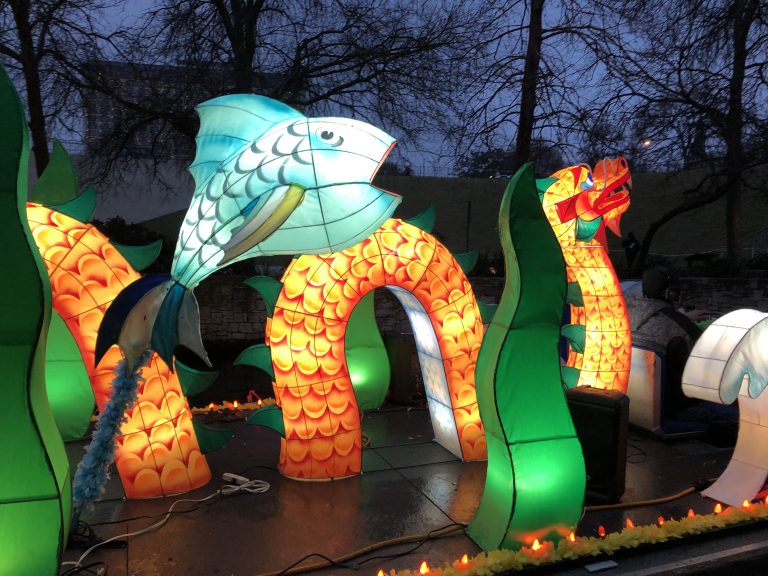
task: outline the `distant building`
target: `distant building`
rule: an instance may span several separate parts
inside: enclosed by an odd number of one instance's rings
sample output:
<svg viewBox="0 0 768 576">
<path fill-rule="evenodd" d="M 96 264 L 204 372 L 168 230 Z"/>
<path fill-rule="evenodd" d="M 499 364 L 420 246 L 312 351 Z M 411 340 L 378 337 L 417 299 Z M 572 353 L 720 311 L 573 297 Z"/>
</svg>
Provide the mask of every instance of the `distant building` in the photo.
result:
<svg viewBox="0 0 768 576">
<path fill-rule="evenodd" d="M 197 104 L 213 97 L 227 93 L 232 83 L 230 69 L 222 65 L 198 65 L 176 66 L 107 61 L 95 61 L 90 64 L 90 71 L 103 91 L 89 91 L 84 98 L 86 153 L 97 155 L 120 150 L 120 156 L 188 161 L 194 157 L 194 136 L 197 131 L 197 117 L 191 112 Z M 282 79 L 281 75 L 256 73 L 255 84 L 264 87 L 264 93 Z"/>
<path fill-rule="evenodd" d="M 84 97 L 86 153 L 96 155 L 121 148 L 121 155 L 139 158 L 154 156 L 160 159 L 191 159 L 194 154 L 194 140 L 179 130 L 174 128 L 172 115 L 178 114 L 179 122 L 200 99 L 199 91 L 191 88 L 201 83 L 195 80 L 192 68 L 105 61 L 91 62 L 91 69 L 106 93 L 91 91 Z M 168 118 L 154 119 L 141 109 L 169 109 Z"/>
</svg>

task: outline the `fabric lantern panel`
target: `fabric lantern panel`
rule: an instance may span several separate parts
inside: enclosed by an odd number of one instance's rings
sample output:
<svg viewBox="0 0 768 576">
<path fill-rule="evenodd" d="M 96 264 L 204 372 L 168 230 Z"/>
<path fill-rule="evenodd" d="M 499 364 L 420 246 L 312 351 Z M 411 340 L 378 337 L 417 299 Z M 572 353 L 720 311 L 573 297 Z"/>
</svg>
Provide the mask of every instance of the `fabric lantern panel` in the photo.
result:
<svg viewBox="0 0 768 576">
<path fill-rule="evenodd" d="M 720 404 L 728 405 L 738 400 L 740 422 L 737 440 L 732 457 L 726 469 L 714 484 L 702 492 L 703 495 L 737 508 L 745 500 L 752 501 L 763 487 L 768 476 L 768 395 L 764 391 L 768 383 L 768 314 L 754 310 L 741 309 L 722 316 L 713 322 L 698 339 L 691 352 L 682 376 L 682 389 L 687 396 Z"/>
<path fill-rule="evenodd" d="M 433 236 L 400 220 L 390 219 L 370 237 L 352 248 L 328 255 L 305 255 L 294 260 L 284 274 L 274 313 L 266 328 L 275 375 L 275 394 L 283 414 L 285 429 L 279 469 L 287 476 L 311 479 L 339 478 L 360 473 L 362 448 L 358 405 L 352 386 L 345 353 L 345 338 L 348 320 L 358 302 L 377 287 L 388 287 L 405 307 L 416 338 L 436 439 L 465 461 L 483 459 L 487 453 L 474 390 L 474 368 L 483 333 L 482 322 L 470 284 L 454 258 Z"/>
<path fill-rule="evenodd" d="M 620 236 L 619 224 L 621 215 L 629 208 L 631 180 L 626 159 L 621 158 L 601 160 L 592 171 L 587 165 L 572 166 L 558 171 L 549 178 L 537 180 L 537 187 L 546 217 L 555 233 L 566 263 L 571 325 L 564 328 L 563 334 L 569 341 L 569 353 L 563 373 L 566 384 L 570 387 L 578 385 L 618 390 L 626 394 L 631 358 L 631 335 L 627 307 L 607 250 L 606 226 Z"/>
<path fill-rule="evenodd" d="M 77 344 L 99 410 L 103 409 L 109 397 L 114 368 L 121 356 L 117 347 L 112 347 L 98 365 L 94 366 L 96 337 L 105 310 L 120 291 L 140 276 L 103 234 L 94 227 L 39 205 L 27 204 L 27 214 L 33 236 L 48 271 L 53 295 L 53 307 L 63 320 Z M 199 448 L 193 428 L 188 404 L 176 376 L 156 355 L 144 371 L 137 404 L 128 412 L 119 437 L 116 464 L 127 498 L 147 498 L 186 492 L 205 485 L 210 479 L 210 470 Z"/>
</svg>

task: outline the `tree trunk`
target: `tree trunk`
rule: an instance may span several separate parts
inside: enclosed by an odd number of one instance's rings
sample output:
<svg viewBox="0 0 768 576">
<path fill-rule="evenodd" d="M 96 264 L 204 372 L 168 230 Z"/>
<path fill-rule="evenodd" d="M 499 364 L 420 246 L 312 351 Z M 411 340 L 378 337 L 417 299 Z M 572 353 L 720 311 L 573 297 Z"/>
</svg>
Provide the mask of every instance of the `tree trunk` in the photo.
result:
<svg viewBox="0 0 768 576">
<path fill-rule="evenodd" d="M 232 51 L 234 68 L 234 92 L 239 93 L 252 93 L 254 89 L 254 81 L 253 64 L 256 51 L 256 28 L 259 16 L 263 8 L 264 0 L 233 0 L 229 3 L 218 0 L 216 5 L 228 36 Z"/>
<path fill-rule="evenodd" d="M 726 156 L 726 178 L 728 188 L 726 194 L 726 226 L 727 258 L 732 269 L 736 267 L 738 258 L 742 255 L 740 230 L 742 209 L 742 182 L 745 162 L 743 144 L 743 88 L 747 55 L 747 42 L 751 25 L 756 15 L 758 0 L 735 0 L 733 6 L 733 47 L 732 74 L 729 85 L 728 110 L 724 130 L 724 137 L 727 149 Z"/>
<path fill-rule="evenodd" d="M 41 83 L 38 66 L 39 61 L 35 47 L 30 21 L 30 5 L 28 0 L 16 0 L 10 3 L 13 12 L 19 39 L 19 50 L 26 89 L 27 112 L 29 117 L 29 126 L 37 174 L 41 175 L 49 161 L 48 142 L 45 117 L 43 107 Z"/>
<path fill-rule="evenodd" d="M 651 223 L 646 232 L 641 243 L 641 248 L 634 261 L 631 271 L 632 277 L 639 277 L 644 268 L 646 259 L 656 233 L 665 225 L 678 216 L 685 213 L 702 207 L 716 201 L 728 193 L 728 188 L 726 184 L 726 187 L 720 186 L 715 186 L 710 192 L 702 194 L 698 194 L 691 199 L 687 200 L 671 209 L 665 213 L 657 220 Z M 683 198 L 689 195 L 683 192 Z"/>
<path fill-rule="evenodd" d="M 528 39 L 521 90 L 519 120 L 515 148 L 515 155 L 513 161 L 513 171 L 515 171 L 530 159 L 531 149 L 531 143 L 537 99 L 537 87 L 541 57 L 542 35 L 542 20 L 544 0 L 531 0 L 528 33 Z"/>
</svg>

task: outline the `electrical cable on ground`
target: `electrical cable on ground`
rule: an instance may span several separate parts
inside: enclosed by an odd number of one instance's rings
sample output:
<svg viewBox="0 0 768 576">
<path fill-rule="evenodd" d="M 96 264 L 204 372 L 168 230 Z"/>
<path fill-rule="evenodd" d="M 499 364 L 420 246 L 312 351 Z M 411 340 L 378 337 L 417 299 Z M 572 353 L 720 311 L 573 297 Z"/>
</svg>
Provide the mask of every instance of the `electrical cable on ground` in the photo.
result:
<svg viewBox="0 0 768 576">
<path fill-rule="evenodd" d="M 412 543 L 422 544 L 426 541 L 452 535 L 465 530 L 466 524 L 453 523 L 425 534 L 405 536 L 383 541 L 373 544 L 336 558 L 331 559 L 317 553 L 307 555 L 283 570 L 261 573 L 256 576 L 288 576 L 312 571 L 333 566 L 352 568 L 348 562 L 369 553 L 388 547 Z M 324 558 L 323 562 L 299 566 L 304 561 L 315 556 Z M 377 558 L 399 557 L 402 553 L 397 553 L 390 556 Z"/>
<path fill-rule="evenodd" d="M 74 567 L 63 572 L 60 576 L 75 576 L 82 573 L 92 574 L 98 576 L 107 576 L 108 570 L 106 563 L 99 561 L 79 567 Z M 103 566 L 103 571 L 100 570 L 97 572 L 91 569 L 98 566 Z"/>
<path fill-rule="evenodd" d="M 692 486 L 672 495 L 655 499 L 646 500 L 631 502 L 621 502 L 614 504 L 599 505 L 593 506 L 588 506 L 584 508 L 584 512 L 604 511 L 605 510 L 621 509 L 634 508 L 666 503 L 679 499 L 696 491 L 695 487 Z"/>
<path fill-rule="evenodd" d="M 133 521 L 146 519 L 151 520 L 164 516 L 168 512 L 166 512 L 154 515 L 143 515 L 124 518 L 116 520 L 93 523 L 86 523 L 81 520 L 79 524 L 87 526 L 86 530 L 95 527 L 118 524 Z M 171 514 L 175 515 L 181 515 L 194 512 L 200 509 L 200 506 L 195 506 L 188 509 L 175 511 Z M 213 500 L 209 503 L 212 504 Z"/>
<path fill-rule="evenodd" d="M 82 564 L 85 558 L 96 549 L 111 542 L 136 536 L 151 532 L 160 528 L 169 520 L 174 513 L 174 507 L 183 502 L 189 502 L 200 504 L 221 496 L 228 496 L 245 493 L 254 494 L 264 493 L 270 489 L 270 484 L 262 480 L 251 480 L 243 476 L 231 473 L 224 473 L 221 478 L 226 482 L 219 490 L 201 499 L 181 499 L 174 502 L 170 507 L 161 520 L 143 529 L 109 538 L 90 547 L 74 562 L 62 562 L 60 567 L 71 566 L 73 567 L 64 574 L 75 574 L 79 571 L 85 569 Z"/>
</svg>

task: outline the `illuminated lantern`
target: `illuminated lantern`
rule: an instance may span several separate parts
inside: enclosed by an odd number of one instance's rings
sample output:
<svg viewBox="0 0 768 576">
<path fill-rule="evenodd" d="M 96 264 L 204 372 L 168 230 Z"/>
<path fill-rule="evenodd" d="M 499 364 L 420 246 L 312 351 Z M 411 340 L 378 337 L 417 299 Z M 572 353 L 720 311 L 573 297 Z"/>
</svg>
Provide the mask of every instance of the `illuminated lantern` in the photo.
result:
<svg viewBox="0 0 768 576">
<path fill-rule="evenodd" d="M 53 294 L 53 307 L 75 340 L 99 410 L 104 408 L 110 395 L 114 368 L 121 356 L 117 347 L 112 347 L 98 364 L 94 365 L 97 332 L 105 311 L 116 296 L 125 286 L 141 277 L 111 242 L 92 225 L 82 223 L 62 213 L 34 204 L 28 204 L 27 215 L 32 233 L 48 271 Z M 147 498 L 186 492 L 204 485 L 211 479 L 210 471 L 198 445 L 188 405 L 176 376 L 156 355 L 143 373 L 144 380 L 139 389 L 138 401 L 127 413 L 117 441 L 116 467 L 128 498 Z"/>
<path fill-rule="evenodd" d="M 169 364 L 175 346 L 182 343 L 208 361 L 199 333 L 198 307 L 192 290 L 214 272 L 234 262 L 263 255 L 328 253 L 347 248 L 367 238 L 391 215 L 401 198 L 369 184 L 394 144 L 394 138 L 366 123 L 344 118 L 309 118 L 284 104 L 262 96 L 237 94 L 219 97 L 198 105 L 200 120 L 196 156 L 190 169 L 197 185 L 180 231 L 170 276 L 143 278 L 124 293 L 125 305 L 107 312 L 97 345 L 97 360 L 114 342 L 119 344 L 131 368 L 146 349 L 153 349 Z"/>
<path fill-rule="evenodd" d="M 370 292 L 358 302 L 349 318 L 345 335 L 345 357 L 358 408 L 362 411 L 379 409 L 385 401 L 390 382 L 391 372 L 388 354 L 376 321 L 373 292 Z"/>
<path fill-rule="evenodd" d="M 598 163 L 593 171 L 583 164 L 560 170 L 547 179 L 538 180 L 537 185 L 546 216 L 556 235 L 566 262 L 568 278 L 568 300 L 571 312 L 571 324 L 563 328 L 563 335 L 569 340 L 570 350 L 563 376 L 567 386 L 590 386 L 627 392 L 631 353 L 631 336 L 627 307 L 617 278 L 609 258 L 605 233 L 606 226 L 618 235 L 620 217 L 628 209 L 631 181 L 626 160 L 622 157 L 613 160 L 606 159 Z"/>
<path fill-rule="evenodd" d="M 89 379 L 77 343 L 59 314 L 54 310 L 51 315 L 51 321 L 47 336 L 46 353 L 46 391 L 56 424 L 65 442 L 82 438 L 90 425 L 95 403 Z M 81 221 L 88 221 L 96 205 L 95 188 L 87 185 L 81 192 L 74 164 L 69 155 L 60 143 L 54 140 L 48 164 L 32 190 L 31 198 L 33 202 L 45 205 L 56 205 L 56 210 Z M 151 246 L 129 248 L 142 256 L 152 253 L 147 265 L 155 254 Z"/>
<path fill-rule="evenodd" d="M 768 381 L 768 314 L 754 310 L 744 309 L 729 313 L 714 321 L 698 339 L 687 361 L 682 378 L 682 389 L 687 396 L 722 404 L 731 404 L 738 398 L 740 420 L 737 442 L 729 464 L 717 481 L 701 494 L 735 507 L 754 499 L 768 478 L 768 394 L 763 393 Z"/>
<path fill-rule="evenodd" d="M 72 501 L 68 459 L 46 398 L 45 387 L 44 344 L 51 310 L 50 290 L 39 255 L 30 235 L 24 212 L 24 201 L 27 195 L 28 151 L 27 127 L 20 101 L 4 69 L 0 67 L 0 236 L 6 272 L 0 286 L 0 362 L 3 411 L 0 420 L 0 460 L 3 464 L 0 476 L 0 574 L 54 575 L 58 573 L 60 552 L 65 548 L 70 521 Z"/>
<path fill-rule="evenodd" d="M 85 434 L 91 422 L 91 417 L 94 411 L 94 397 L 86 369 L 76 342 L 63 320 L 56 312 L 52 311 L 46 346 L 46 393 L 58 428 L 65 442 L 82 438 Z"/>
<path fill-rule="evenodd" d="M 562 312 L 566 296 L 566 272 L 561 251 L 543 212 L 537 196 L 532 165 L 528 164 L 515 173 L 504 194 L 499 212 L 499 228 L 506 269 L 506 281 L 499 305 L 488 328 L 478 359 L 476 382 L 478 400 L 488 447 L 488 464 L 485 488 L 476 514 L 467 531 L 483 550 L 521 547 L 533 537 L 554 541 L 567 536 L 581 519 L 586 477 L 581 447 L 573 426 L 562 388 L 558 348 Z"/>
<path fill-rule="evenodd" d="M 478 411 L 474 383 L 475 364 L 483 333 L 482 322 L 470 284 L 450 252 L 431 235 L 401 220 L 390 219 L 366 240 L 346 250 L 326 255 L 305 255 L 294 260 L 284 274 L 282 286 L 266 331 L 275 375 L 274 390 L 284 423 L 280 468 L 286 476 L 308 479 L 336 478 L 358 474 L 361 468 L 361 433 L 358 407 L 345 354 L 347 324 L 355 306 L 377 287 L 387 287 L 403 305 L 412 326 L 436 441 L 464 460 L 485 459 L 485 441 Z"/>
</svg>

